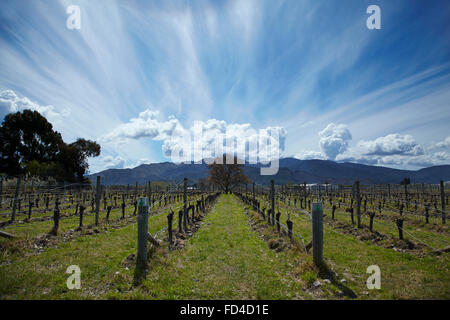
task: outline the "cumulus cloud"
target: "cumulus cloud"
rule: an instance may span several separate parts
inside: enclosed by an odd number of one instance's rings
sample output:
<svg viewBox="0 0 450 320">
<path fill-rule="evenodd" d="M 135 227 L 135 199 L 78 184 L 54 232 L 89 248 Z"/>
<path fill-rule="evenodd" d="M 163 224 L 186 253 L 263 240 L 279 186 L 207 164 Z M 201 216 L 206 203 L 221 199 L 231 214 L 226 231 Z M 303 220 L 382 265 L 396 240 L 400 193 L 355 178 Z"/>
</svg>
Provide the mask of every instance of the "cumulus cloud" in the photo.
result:
<svg viewBox="0 0 450 320">
<path fill-rule="evenodd" d="M 150 138 L 156 140 L 165 140 L 169 137 L 175 136 L 182 136 L 186 134 L 186 132 L 177 119 L 173 118 L 173 117 L 167 121 L 159 121 L 157 118 L 160 112 L 147 109 L 139 114 L 138 118 L 132 118 L 128 123 L 122 124 L 117 127 L 111 132 L 101 137 L 100 140 L 104 142 L 113 142 L 119 144 L 126 143 L 129 139 Z"/>
<path fill-rule="evenodd" d="M 405 161 L 401 163 L 404 164 L 408 164 L 413 166 L 422 167 L 427 167 L 432 166 L 437 164 L 435 159 L 432 157 L 428 155 L 422 155 L 424 156 L 413 157 L 408 159 L 404 159 Z"/>
<path fill-rule="evenodd" d="M 42 106 L 26 97 L 20 97 L 12 90 L 5 90 L 0 92 L 0 116 L 3 116 L 9 113 L 13 113 L 27 109 L 37 111 L 53 124 L 59 122 L 69 115 L 70 113 L 69 109 L 65 109 L 59 110 L 52 106 Z"/>
<path fill-rule="evenodd" d="M 330 123 L 326 128 L 319 132 L 319 145 L 322 151 L 302 150 L 294 155 L 294 157 L 301 160 L 322 159 L 328 159 L 340 162 L 349 162 L 373 165 L 402 168 L 409 167 L 414 167 L 421 168 L 436 165 L 450 164 L 450 153 L 445 151 L 430 153 L 431 150 L 437 147 L 445 147 L 450 146 L 450 137 L 436 144 L 424 147 L 417 143 L 413 136 L 406 134 L 393 133 L 370 140 L 361 140 L 355 145 L 350 146 L 349 141 L 353 138 L 346 125 Z"/>
<path fill-rule="evenodd" d="M 362 140 L 358 142 L 357 148 L 359 148 L 363 154 L 368 155 L 388 156 L 397 155 L 405 155 L 418 156 L 424 154 L 423 148 L 417 143 L 411 135 L 391 134 L 370 141 L 366 141 Z"/>
<path fill-rule="evenodd" d="M 446 152 L 436 152 L 432 154 L 426 154 L 418 156 L 409 157 L 409 158 L 404 157 L 405 160 L 403 164 L 407 164 L 418 167 L 426 167 L 435 165 L 439 165 L 450 164 L 450 153 Z"/>
<path fill-rule="evenodd" d="M 267 127 L 258 131 L 249 124 L 228 123 L 222 120 L 212 119 L 205 121 L 195 121 L 192 127 L 186 129 L 173 115 L 167 120 L 158 119 L 159 113 L 148 109 L 126 123 L 120 125 L 109 133 L 99 138 L 101 142 L 122 144 L 132 139 L 148 138 L 157 141 L 163 141 L 162 149 L 164 156 L 173 158 L 171 160 L 188 161 L 193 160 L 197 162 L 203 159 L 216 157 L 223 153 L 236 154 L 241 158 L 253 162 L 267 162 L 280 156 L 280 152 L 284 151 L 287 132 L 283 127 Z"/>
<path fill-rule="evenodd" d="M 434 153 L 434 158 L 439 161 L 445 161 L 450 162 L 450 153 L 446 152 L 438 152 Z"/>
<path fill-rule="evenodd" d="M 450 147 L 450 136 L 448 136 L 445 140 L 440 142 L 436 143 L 436 147 L 441 148 L 445 148 Z"/>
<path fill-rule="evenodd" d="M 324 160 L 327 158 L 320 152 L 308 150 L 303 150 L 295 154 L 294 157 L 300 160 L 308 160 L 317 159 Z"/>
<path fill-rule="evenodd" d="M 320 147 L 323 152 L 328 158 L 332 160 L 336 159 L 336 156 L 346 151 L 348 147 L 348 141 L 352 140 L 352 135 L 345 124 L 338 124 L 330 123 L 326 128 L 319 132 L 320 139 L 319 142 Z"/>
<path fill-rule="evenodd" d="M 106 156 L 101 159 L 103 167 L 107 169 L 121 169 L 125 167 L 125 159 L 122 158 L 118 156 L 116 157 L 108 156 Z"/>
<path fill-rule="evenodd" d="M 366 141 L 362 140 L 358 142 L 356 146 L 348 149 L 345 153 L 341 154 L 336 157 L 336 161 L 344 161 L 375 165 L 399 167 L 400 168 L 407 166 L 418 167 L 426 167 L 434 165 L 447 164 L 450 162 L 450 154 L 447 152 L 437 152 L 433 154 L 425 153 L 425 149 L 429 151 L 429 148 L 424 148 L 417 143 L 411 135 L 390 134 L 370 141 Z"/>
<path fill-rule="evenodd" d="M 351 152 L 345 152 L 347 153 L 340 154 L 337 156 L 335 160 L 341 162 L 346 162 L 359 163 L 369 165 L 378 165 L 379 163 L 379 158 L 374 157 L 370 156 L 365 156 Z"/>
</svg>

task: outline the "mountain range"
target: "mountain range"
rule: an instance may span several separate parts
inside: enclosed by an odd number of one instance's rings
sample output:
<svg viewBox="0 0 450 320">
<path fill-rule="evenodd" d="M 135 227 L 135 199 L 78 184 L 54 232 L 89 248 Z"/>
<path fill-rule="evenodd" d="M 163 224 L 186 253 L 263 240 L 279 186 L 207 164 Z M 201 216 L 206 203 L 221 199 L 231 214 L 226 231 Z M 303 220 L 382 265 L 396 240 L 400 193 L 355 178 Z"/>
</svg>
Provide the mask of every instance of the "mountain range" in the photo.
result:
<svg viewBox="0 0 450 320">
<path fill-rule="evenodd" d="M 277 174 L 272 176 L 264 176 L 260 175 L 261 164 L 245 164 L 244 171 L 251 180 L 259 184 L 268 185 L 272 179 L 278 184 L 320 183 L 341 184 L 351 184 L 357 179 L 363 184 L 375 184 L 398 183 L 405 178 L 410 178 L 411 183 L 437 183 L 441 180 L 450 181 L 450 165 L 434 166 L 417 170 L 402 170 L 379 166 L 375 166 L 345 162 L 341 163 L 328 160 L 301 160 L 293 158 L 284 158 L 279 160 L 279 170 Z M 119 184 L 124 185 L 137 183 L 142 184 L 151 181 L 167 181 L 180 182 L 185 177 L 189 179 L 190 183 L 195 183 L 201 178 L 208 177 L 208 166 L 203 160 L 202 164 L 177 164 L 169 162 L 143 164 L 134 168 L 120 169 L 109 169 L 90 175 L 89 178 L 93 181 L 100 175 L 102 184 L 109 185 Z"/>
</svg>

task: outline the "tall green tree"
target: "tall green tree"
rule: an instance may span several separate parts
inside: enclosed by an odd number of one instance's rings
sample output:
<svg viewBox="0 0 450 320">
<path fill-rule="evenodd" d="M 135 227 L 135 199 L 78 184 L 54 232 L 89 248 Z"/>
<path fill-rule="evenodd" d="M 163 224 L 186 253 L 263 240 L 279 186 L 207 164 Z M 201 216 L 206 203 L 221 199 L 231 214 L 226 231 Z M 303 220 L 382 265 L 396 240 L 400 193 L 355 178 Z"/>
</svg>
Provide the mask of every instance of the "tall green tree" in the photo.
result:
<svg viewBox="0 0 450 320">
<path fill-rule="evenodd" d="M 100 147 L 96 142 L 83 139 L 77 139 L 74 143 L 67 144 L 63 141 L 61 134 L 53 130 L 53 126 L 38 111 L 25 110 L 22 112 L 12 113 L 7 115 L 4 119 L 0 128 L 0 172 L 10 175 L 29 174 L 42 177 L 53 177 L 61 181 L 84 181 L 84 176 L 88 169 L 87 158 L 100 155 Z"/>
<path fill-rule="evenodd" d="M 101 148 L 96 142 L 79 138 L 74 143 L 62 145 L 60 153 L 56 156 L 57 168 L 57 176 L 67 181 L 84 181 L 84 176 L 87 172 L 89 166 L 87 160 L 90 157 L 95 157 L 100 155 Z"/>
<path fill-rule="evenodd" d="M 25 165 L 34 160 L 40 163 L 48 163 L 56 160 L 56 156 L 60 151 L 60 149 L 63 144 L 63 140 L 61 136 L 58 132 L 54 131 L 52 125 L 37 111 L 25 110 L 22 112 L 7 114 L 0 128 L 0 171 L 11 175 L 15 175 L 24 173 Z"/>
</svg>

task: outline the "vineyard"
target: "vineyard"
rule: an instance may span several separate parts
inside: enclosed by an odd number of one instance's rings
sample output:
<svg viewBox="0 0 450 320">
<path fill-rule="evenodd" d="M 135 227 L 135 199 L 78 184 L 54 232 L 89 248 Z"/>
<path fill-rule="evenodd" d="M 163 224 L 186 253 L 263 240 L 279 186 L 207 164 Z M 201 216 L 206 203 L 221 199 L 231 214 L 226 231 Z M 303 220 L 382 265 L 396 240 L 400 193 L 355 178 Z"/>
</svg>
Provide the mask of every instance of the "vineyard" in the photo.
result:
<svg viewBox="0 0 450 320">
<path fill-rule="evenodd" d="M 106 186 L 97 178 L 96 184 L 34 185 L 16 179 L 0 188 L 0 299 L 266 299 L 449 299 L 449 233 L 446 220 L 449 194 L 444 184 L 361 185 L 357 180 L 353 185 L 277 185 L 272 181 L 271 186 L 242 185 L 229 194 L 222 193 L 212 187 L 199 189 L 186 179 L 163 187 L 148 183 L 144 185 Z M 319 265 L 315 259 L 319 246 L 313 235 L 313 210 L 320 203 L 323 260 Z M 74 265 L 79 266 L 81 273 L 81 289 L 69 289 L 66 283 L 68 277 L 67 268 Z M 381 289 L 368 289 L 367 282 L 367 267 L 377 265 L 381 273 Z M 142 206 L 146 197 L 149 205 Z"/>
</svg>

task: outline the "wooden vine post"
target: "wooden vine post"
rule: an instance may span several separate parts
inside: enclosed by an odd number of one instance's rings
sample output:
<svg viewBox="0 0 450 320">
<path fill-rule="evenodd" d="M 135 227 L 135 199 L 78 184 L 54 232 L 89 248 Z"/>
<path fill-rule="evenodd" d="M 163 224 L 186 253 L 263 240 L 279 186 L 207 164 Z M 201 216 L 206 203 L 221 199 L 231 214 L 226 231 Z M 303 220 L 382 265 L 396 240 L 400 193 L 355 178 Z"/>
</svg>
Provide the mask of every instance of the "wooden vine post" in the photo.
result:
<svg viewBox="0 0 450 320">
<path fill-rule="evenodd" d="M 369 215 L 370 220 L 369 225 L 369 229 L 372 233 L 373 231 L 373 222 L 375 215 L 375 213 L 374 212 L 370 212 L 368 213 Z"/>
<path fill-rule="evenodd" d="M 183 189 L 183 221 L 184 225 L 183 225 L 185 232 L 187 229 L 188 216 L 187 211 L 187 178 L 184 178 Z"/>
<path fill-rule="evenodd" d="M 313 259 L 315 266 L 321 266 L 323 262 L 323 210 L 321 202 L 317 202 L 312 204 L 312 231 Z"/>
<path fill-rule="evenodd" d="M 271 180 L 271 194 L 270 192 L 271 200 L 271 213 L 270 213 L 272 216 L 272 223 L 270 224 L 274 225 L 274 221 L 273 220 L 275 212 L 275 193 L 274 184 L 274 180 Z"/>
<path fill-rule="evenodd" d="M 288 215 L 288 219 L 286 221 L 287 226 L 288 230 L 288 235 L 290 239 L 291 241 L 292 239 L 292 230 L 293 224 L 291 220 L 290 219 L 290 215 Z"/>
<path fill-rule="evenodd" d="M 145 273 L 147 266 L 147 246 L 148 220 L 149 202 L 147 197 L 138 199 L 138 215 L 137 219 L 138 225 L 138 248 L 137 254 L 136 267 L 140 273 Z"/>
<path fill-rule="evenodd" d="M 445 200 L 445 193 L 444 184 L 442 180 L 440 182 L 440 187 L 441 205 L 442 223 L 444 224 L 446 223 Z"/>
<path fill-rule="evenodd" d="M 13 207 L 11 215 L 11 222 L 14 222 L 15 220 L 16 213 L 17 207 L 18 198 L 20 186 L 21 181 L 21 177 L 19 176 L 17 179 L 17 181 L 15 193 L 13 204 Z"/>
<path fill-rule="evenodd" d="M 356 194 L 356 203 L 357 209 L 356 207 L 357 217 L 357 227 L 360 228 L 361 228 L 361 211 L 360 186 L 360 182 L 358 181 L 355 182 Z"/>
<path fill-rule="evenodd" d="M 404 220 L 400 218 L 396 219 L 396 224 L 398 229 L 399 237 L 400 240 L 403 240 L 403 222 Z"/>
<path fill-rule="evenodd" d="M 304 206 L 306 210 L 307 207 L 307 189 L 306 182 L 304 182 Z"/>
<path fill-rule="evenodd" d="M 2 208 L 3 194 L 3 176 L 0 176 L 0 208 Z"/>
<path fill-rule="evenodd" d="M 149 206 L 151 206 L 152 202 L 152 192 L 151 185 L 151 181 L 148 181 L 148 192 Z"/>
<path fill-rule="evenodd" d="M 172 224 L 174 213 L 172 210 L 167 216 L 168 222 L 168 232 L 169 248 L 170 250 L 172 243 Z"/>
<path fill-rule="evenodd" d="M 255 203 L 255 182 L 253 182 L 253 187 L 252 191 L 253 195 L 253 202 Z M 253 207 L 254 211 L 255 209 L 255 205 Z"/>
<path fill-rule="evenodd" d="M 280 217 L 281 213 L 279 211 L 276 215 L 276 220 L 277 232 L 280 233 L 280 224 L 279 220 L 280 222 Z"/>
<path fill-rule="evenodd" d="M 85 206 L 81 205 L 79 208 L 80 212 L 79 210 L 79 228 L 80 230 L 83 226 L 83 218 L 84 212 L 86 208 Z M 109 214 L 108 213 L 107 219 L 109 218 Z"/>
<path fill-rule="evenodd" d="M 95 213 L 95 226 L 98 226 L 99 220 L 99 213 L 100 205 L 101 191 L 100 176 L 97 176 L 96 187 L 95 204 L 96 202 Z"/>
</svg>

